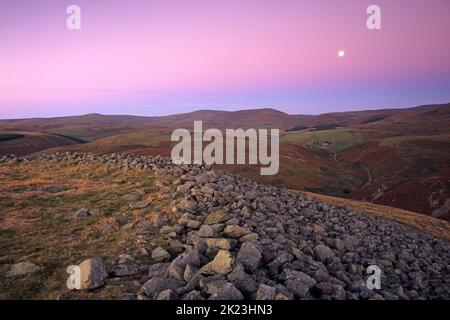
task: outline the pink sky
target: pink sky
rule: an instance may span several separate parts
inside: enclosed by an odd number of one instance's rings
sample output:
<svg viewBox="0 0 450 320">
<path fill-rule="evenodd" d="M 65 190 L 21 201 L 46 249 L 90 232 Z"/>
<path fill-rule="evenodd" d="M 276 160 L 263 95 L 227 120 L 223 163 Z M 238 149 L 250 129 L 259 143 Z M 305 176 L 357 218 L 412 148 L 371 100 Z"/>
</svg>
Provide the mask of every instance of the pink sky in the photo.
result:
<svg viewBox="0 0 450 320">
<path fill-rule="evenodd" d="M 450 0 L 410 0 L 380 1 L 351 0 L 307 1 L 295 0 L 192 1 L 188 0 L 140 1 L 80 1 L 29 1 L 0 2 L 0 118 L 65 115 L 93 112 L 151 115 L 184 112 L 201 108 L 230 109 L 273 107 L 291 113 L 317 113 L 356 109 L 409 106 L 450 101 Z M 366 7 L 377 3 L 382 9 L 382 31 L 369 31 L 366 27 Z M 78 4 L 82 11 L 82 31 L 66 30 L 66 7 L 71 4 Z M 339 49 L 345 50 L 346 55 L 342 60 L 336 56 Z"/>
</svg>

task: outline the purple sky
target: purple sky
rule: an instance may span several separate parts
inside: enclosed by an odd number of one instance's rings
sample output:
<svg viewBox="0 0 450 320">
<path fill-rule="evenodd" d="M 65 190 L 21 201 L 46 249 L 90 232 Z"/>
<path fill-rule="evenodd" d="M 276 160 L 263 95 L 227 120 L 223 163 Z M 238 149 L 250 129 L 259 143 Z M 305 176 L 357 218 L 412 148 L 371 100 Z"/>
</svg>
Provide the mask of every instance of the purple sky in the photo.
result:
<svg viewBox="0 0 450 320">
<path fill-rule="evenodd" d="M 70 115 L 88 113 L 156 115 L 184 112 L 199 109 L 215 109 L 230 110 L 269 107 L 296 114 L 315 114 L 327 112 L 388 107 L 403 107 L 450 101 L 450 0 L 243 0 L 237 1 L 145 0 L 54 0 L 0 1 L 0 118 Z M 66 7 L 71 4 L 80 5 L 82 12 L 82 31 L 69 31 L 66 27 Z M 366 27 L 366 10 L 369 4 L 378 4 L 382 11 L 382 31 L 369 31 Z M 344 59 L 337 56 L 338 50 L 346 50 Z"/>
</svg>

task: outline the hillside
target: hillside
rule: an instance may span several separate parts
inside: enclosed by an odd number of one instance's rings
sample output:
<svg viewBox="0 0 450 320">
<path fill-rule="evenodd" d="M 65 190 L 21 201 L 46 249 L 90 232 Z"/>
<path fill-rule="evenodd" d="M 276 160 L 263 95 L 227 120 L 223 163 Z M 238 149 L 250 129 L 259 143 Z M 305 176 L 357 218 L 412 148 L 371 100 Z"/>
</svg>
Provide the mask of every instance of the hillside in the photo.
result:
<svg viewBox="0 0 450 320">
<path fill-rule="evenodd" d="M 450 221 L 450 127 L 450 104 L 422 106 L 406 109 L 388 109 L 324 114 L 315 116 L 305 115 L 289 115 L 273 109 L 259 109 L 229 112 L 205 110 L 184 114 L 161 117 L 139 117 L 88 115 L 80 117 L 0 121 L 0 129 L 15 128 L 39 128 L 47 132 L 89 142 L 81 144 L 68 143 L 51 145 L 23 144 L 19 154 L 26 154 L 38 151 L 50 152 L 57 151 L 108 153 L 118 152 L 152 156 L 169 156 L 173 144 L 170 140 L 171 131 L 176 128 L 191 128 L 195 120 L 203 120 L 203 128 L 250 128 L 273 127 L 282 129 L 280 141 L 280 173 L 271 177 L 259 177 L 258 168 L 251 166 L 224 166 L 220 169 L 243 175 L 261 182 L 294 189 L 391 206 L 425 214 Z M 1 148 L 11 142 L 0 142 L 0 154 L 10 153 L 11 148 Z"/>
<path fill-rule="evenodd" d="M 19 155 L 25 155 L 47 149 L 51 148 L 84 143 L 84 141 L 80 139 L 51 133 L 31 131 L 0 131 L 0 155 L 12 154 Z"/>
<path fill-rule="evenodd" d="M 0 187 L 0 294 L 2 299 L 153 299 L 221 300 L 260 299 L 274 300 L 307 299 L 449 299 L 450 225 L 443 221 L 408 214 L 410 218 L 405 225 L 390 220 L 393 216 L 383 214 L 385 210 L 374 205 L 368 210 L 316 199 L 303 193 L 261 184 L 203 166 L 174 166 L 168 158 L 69 153 L 32 156 L 26 158 L 0 157 L 0 176 L 3 182 Z M 78 265 L 82 271 L 82 291 L 70 290 L 66 287 L 68 265 Z M 366 267 L 376 264 L 382 269 L 381 289 L 371 290 L 366 285 Z M 430 221 L 424 229 L 424 220 Z"/>
</svg>

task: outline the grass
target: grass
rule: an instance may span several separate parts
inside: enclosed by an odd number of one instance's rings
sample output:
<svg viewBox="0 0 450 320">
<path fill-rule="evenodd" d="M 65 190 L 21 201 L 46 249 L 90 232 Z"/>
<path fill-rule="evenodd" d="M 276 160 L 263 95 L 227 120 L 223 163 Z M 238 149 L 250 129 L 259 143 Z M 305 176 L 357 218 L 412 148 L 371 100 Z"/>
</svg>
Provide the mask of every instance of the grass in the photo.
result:
<svg viewBox="0 0 450 320">
<path fill-rule="evenodd" d="M 66 268 L 72 264 L 78 264 L 85 259 L 95 256 L 101 256 L 107 266 L 121 254 L 130 250 L 140 250 L 136 245 L 136 230 L 121 230 L 120 226 L 132 222 L 137 222 L 141 219 L 150 219 L 154 212 L 164 212 L 167 204 L 161 196 L 146 209 L 132 210 L 120 196 L 147 187 L 153 198 L 158 197 L 159 188 L 155 184 L 155 178 L 138 170 L 123 171 L 119 169 L 109 169 L 104 165 L 92 164 L 88 165 L 72 166 L 62 163 L 43 162 L 38 164 L 0 165 L 0 175 L 2 182 L 0 189 L 0 299 L 54 299 L 59 293 L 71 294 L 73 298 L 89 299 L 94 298 L 115 298 L 123 291 L 109 285 L 98 293 L 86 292 L 69 292 L 66 286 Z M 37 272 L 19 277 L 4 277 L 11 264 L 25 261 L 44 267 Z M 80 208 L 99 209 L 98 214 L 79 220 L 73 218 L 74 213 Z M 120 227 L 107 234 L 102 233 L 103 228 L 113 220 Z M 63 191 L 56 193 L 44 192 L 43 188 L 51 186 L 64 186 Z M 114 182 L 118 177 L 125 179 L 124 183 L 119 184 Z M 21 192 L 16 192 L 19 185 Z M 143 198 L 149 200 L 147 195 Z"/>
<path fill-rule="evenodd" d="M 286 132 L 292 132 L 305 130 L 310 128 L 307 126 L 299 125 L 297 126 L 296 126 L 290 129 L 286 130 Z"/>
<path fill-rule="evenodd" d="M 344 126 L 342 124 L 334 123 L 330 123 L 332 124 L 327 124 L 317 125 L 313 127 L 313 130 L 318 131 L 331 130 L 340 127 Z"/>
</svg>

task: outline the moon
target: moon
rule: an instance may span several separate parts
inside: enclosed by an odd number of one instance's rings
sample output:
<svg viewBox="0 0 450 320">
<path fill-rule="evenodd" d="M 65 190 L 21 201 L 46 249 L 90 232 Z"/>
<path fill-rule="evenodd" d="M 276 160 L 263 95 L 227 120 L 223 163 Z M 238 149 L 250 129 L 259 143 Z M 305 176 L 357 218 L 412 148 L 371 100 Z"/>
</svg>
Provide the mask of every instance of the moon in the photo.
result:
<svg viewBox="0 0 450 320">
<path fill-rule="evenodd" d="M 341 50 L 338 51 L 338 55 L 341 59 L 342 58 L 345 56 L 345 51 Z"/>
</svg>

